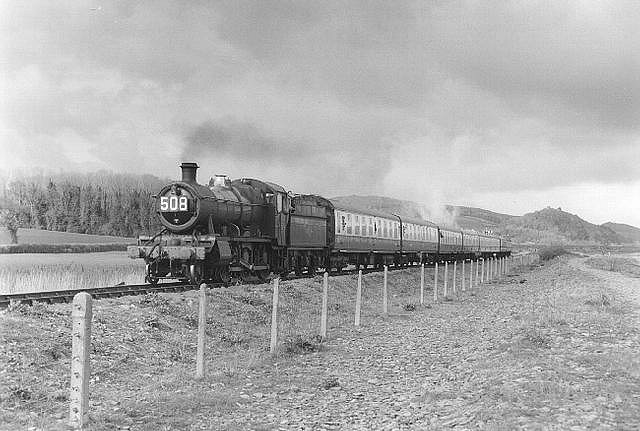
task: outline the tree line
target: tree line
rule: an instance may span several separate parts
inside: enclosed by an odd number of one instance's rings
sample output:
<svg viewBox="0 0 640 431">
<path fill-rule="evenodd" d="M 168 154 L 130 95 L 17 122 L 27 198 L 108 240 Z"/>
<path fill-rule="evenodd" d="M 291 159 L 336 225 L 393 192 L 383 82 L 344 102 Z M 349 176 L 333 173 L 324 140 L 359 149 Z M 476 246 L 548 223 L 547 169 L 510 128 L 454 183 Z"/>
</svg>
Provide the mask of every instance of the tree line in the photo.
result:
<svg viewBox="0 0 640 431">
<path fill-rule="evenodd" d="M 53 230 L 57 231 L 130 237 L 157 232 L 160 228 L 155 209 L 153 196 L 168 181 L 149 175 L 118 174 L 107 172 L 85 174 L 62 174 L 54 176 L 38 176 L 22 178 L 7 182 L 2 189 L 2 198 L 0 204 L 0 222 L 13 237 L 18 227 Z"/>
</svg>

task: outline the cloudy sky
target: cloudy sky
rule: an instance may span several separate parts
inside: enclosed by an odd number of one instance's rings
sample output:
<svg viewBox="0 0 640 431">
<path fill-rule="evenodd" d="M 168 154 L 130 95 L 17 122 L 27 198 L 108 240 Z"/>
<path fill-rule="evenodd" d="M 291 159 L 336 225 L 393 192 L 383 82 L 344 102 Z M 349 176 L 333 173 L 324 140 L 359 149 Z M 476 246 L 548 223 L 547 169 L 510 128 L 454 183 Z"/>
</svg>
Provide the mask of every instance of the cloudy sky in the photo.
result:
<svg viewBox="0 0 640 431">
<path fill-rule="evenodd" d="M 534 1 L 302 2 L 215 2 L 17 1 L 0 3 L 0 170 L 7 171 L 33 166 L 51 170 L 144 172 L 176 178 L 180 161 L 198 161 L 207 177 L 214 173 L 263 178 L 282 184 L 290 190 L 328 195 L 374 194 L 413 200 L 435 207 L 443 203 L 471 205 L 518 215 L 550 205 L 572 212 L 598 224 L 610 220 L 640 225 L 640 4 L 636 1 L 538 2 Z"/>
</svg>

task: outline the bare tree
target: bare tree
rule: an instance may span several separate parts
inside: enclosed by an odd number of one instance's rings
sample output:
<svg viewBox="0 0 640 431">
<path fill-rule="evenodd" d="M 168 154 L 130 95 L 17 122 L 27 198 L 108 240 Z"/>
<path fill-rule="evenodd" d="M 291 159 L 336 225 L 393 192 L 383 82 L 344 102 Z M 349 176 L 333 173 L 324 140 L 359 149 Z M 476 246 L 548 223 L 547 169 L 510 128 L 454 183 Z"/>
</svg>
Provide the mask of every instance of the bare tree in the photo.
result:
<svg viewBox="0 0 640 431">
<path fill-rule="evenodd" d="M 12 209 L 0 209 L 0 226 L 4 226 L 7 230 L 11 238 L 11 244 L 18 244 L 18 217 L 16 211 Z"/>
</svg>

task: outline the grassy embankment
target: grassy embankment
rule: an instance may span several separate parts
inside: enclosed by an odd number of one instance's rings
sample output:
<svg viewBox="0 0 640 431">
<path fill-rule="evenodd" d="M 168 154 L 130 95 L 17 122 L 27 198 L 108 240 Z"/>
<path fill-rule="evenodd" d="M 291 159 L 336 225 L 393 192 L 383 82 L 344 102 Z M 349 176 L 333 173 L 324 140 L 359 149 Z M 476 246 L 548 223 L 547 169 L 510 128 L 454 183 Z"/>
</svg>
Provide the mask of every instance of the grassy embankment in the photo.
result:
<svg viewBox="0 0 640 431">
<path fill-rule="evenodd" d="M 362 331 L 352 330 L 355 276 L 331 278 L 329 334 L 332 341 L 327 348 L 314 336 L 318 331 L 322 278 L 282 282 L 281 289 L 281 354 L 274 360 L 268 356 L 271 298 L 269 285 L 211 291 L 207 333 L 208 376 L 202 383 L 193 381 L 197 318 L 197 292 L 97 301 L 94 306 L 91 399 L 92 429 L 113 429 L 119 426 L 148 429 L 185 428 L 193 425 L 235 429 L 248 417 L 261 424 L 278 424 L 284 411 L 291 415 L 297 405 L 296 390 L 315 395 L 311 406 L 322 405 L 342 392 L 326 391 L 326 378 L 336 358 L 360 371 L 334 369 L 343 385 L 363 373 L 366 385 L 368 370 L 359 368 L 358 354 L 374 354 L 350 349 L 351 340 L 407 337 L 414 330 L 428 353 L 420 353 L 419 360 L 428 362 L 429 373 L 413 376 L 407 383 L 428 379 L 419 408 L 439 426 L 448 423 L 504 425 L 509 429 L 529 424 L 541 429 L 627 425 L 637 423 L 637 384 L 640 376 L 636 350 L 640 337 L 631 305 L 596 279 L 576 271 L 555 258 L 541 268 L 486 285 L 478 295 L 463 295 L 460 300 L 417 308 L 419 270 L 396 271 L 390 274 L 391 315 L 387 320 L 381 316 L 380 293 L 382 274 L 366 274 Z M 0 384 L 0 428 L 15 429 L 37 426 L 46 429 L 64 429 L 67 412 L 70 351 L 69 305 L 17 307 L 0 314 L 0 369 L 8 370 Z M 316 370 L 300 359 L 302 352 L 320 356 L 321 367 Z M 346 350 L 335 358 L 330 349 Z M 277 394 L 294 394 L 285 402 Z M 277 373 L 279 367 L 290 369 L 284 374 Z"/>
<path fill-rule="evenodd" d="M 133 421 L 139 423 L 168 419 L 182 404 L 190 409 L 205 406 L 227 411 L 233 408 L 237 396 L 223 388 L 212 392 L 207 388 L 194 388 L 191 383 L 194 366 L 198 310 L 197 291 L 180 294 L 166 294 L 98 301 L 94 302 L 91 401 L 95 429 L 113 429 L 114 425 Z M 29 425 L 50 429 L 62 428 L 64 423 L 55 417 L 67 416 L 70 357 L 70 304 L 38 305 L 32 307 L 18 306 L 0 313 L 0 344 L 6 347 L 0 351 L 0 368 L 10 364 L 10 371 L 0 386 L 0 427 L 12 426 L 18 428 Z M 269 349 L 271 311 L 271 285 L 212 290 L 208 303 L 207 352 L 209 376 L 215 381 L 228 382 L 270 362 Z M 280 286 L 280 358 L 285 361 L 291 355 L 321 351 L 323 347 L 316 335 L 319 329 L 322 285 L 322 276 L 311 279 L 283 281 Z M 353 304 L 355 296 L 355 276 L 330 278 L 329 317 L 329 335 L 334 336 L 338 328 L 350 328 L 353 324 Z M 391 312 L 415 308 L 418 300 L 416 270 L 391 272 L 389 287 Z M 380 318 L 382 273 L 364 276 L 363 324 L 369 324 Z M 145 410 L 149 403 L 162 411 L 151 413 Z M 180 427 L 182 419 L 176 419 L 174 426 Z"/>
</svg>

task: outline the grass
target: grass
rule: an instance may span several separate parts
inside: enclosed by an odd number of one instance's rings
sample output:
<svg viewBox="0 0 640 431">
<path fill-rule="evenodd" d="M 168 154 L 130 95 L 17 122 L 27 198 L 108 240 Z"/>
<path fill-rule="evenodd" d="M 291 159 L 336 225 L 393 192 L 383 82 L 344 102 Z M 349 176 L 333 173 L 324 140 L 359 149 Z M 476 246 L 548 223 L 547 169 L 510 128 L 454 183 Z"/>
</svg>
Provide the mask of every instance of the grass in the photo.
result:
<svg viewBox="0 0 640 431">
<path fill-rule="evenodd" d="M 569 253 L 568 251 L 561 246 L 548 246 L 539 251 L 539 256 L 541 261 L 548 261 L 552 259 Z"/>
<path fill-rule="evenodd" d="M 37 244 L 42 245 L 77 244 L 104 244 L 125 243 L 132 244 L 136 242 L 135 238 L 130 238 L 111 236 L 96 235 L 33 229 L 20 228 L 18 231 L 18 244 L 33 245 Z M 0 244 L 10 244 L 11 241 L 8 232 L 4 229 L 0 229 Z"/>
<path fill-rule="evenodd" d="M 208 379 L 196 384 L 192 379 L 198 312 L 197 291 L 178 294 L 154 294 L 94 302 L 92 337 L 92 403 L 93 429 L 112 429 L 119 425 L 138 427 L 151 422 L 160 427 L 186 427 L 191 418 L 183 413 L 188 408 L 197 413 L 199 408 L 224 412 L 236 408 L 238 402 L 245 402 L 232 387 L 237 378 L 274 361 L 286 361 L 293 356 L 323 353 L 325 348 L 318 336 L 322 286 L 322 276 L 309 279 L 284 281 L 280 283 L 279 350 L 275 359 L 269 354 L 272 290 L 270 285 L 246 286 L 212 290 L 208 297 L 207 336 Z M 0 368 L 7 366 L 10 371 L 0 385 L 0 429 L 35 426 L 47 429 L 64 429 L 64 421 L 55 417 L 67 414 L 70 349 L 70 305 L 58 304 L 51 305 L 37 304 L 32 307 L 14 305 L 0 314 Z M 330 278 L 329 309 L 329 339 L 345 328 L 352 328 L 356 282 L 355 275 Z M 416 304 L 419 284 L 419 271 L 413 269 L 393 272 L 389 282 L 389 308 L 391 313 L 402 313 L 403 304 Z M 381 298 L 382 274 L 363 275 L 363 325 L 381 319 Z M 78 270 L 76 261 L 50 270 L 50 274 L 60 274 L 70 266 Z M 336 379 L 328 378 L 317 387 L 329 389 L 340 385 Z M 103 268 L 105 274 L 117 266 Z"/>
<path fill-rule="evenodd" d="M 477 296 L 461 295 L 443 307 L 442 301 L 431 308 L 419 306 L 419 269 L 392 271 L 389 277 L 389 319 L 382 318 L 381 295 L 382 273 L 363 275 L 363 328 L 353 329 L 353 312 L 357 277 L 349 275 L 329 278 L 329 343 L 319 341 L 322 277 L 280 282 L 279 355 L 269 356 L 272 287 L 266 284 L 209 291 L 207 321 L 207 377 L 201 381 L 193 380 L 198 308 L 197 292 L 140 296 L 94 302 L 91 399 L 92 429 L 100 430 L 128 426 L 134 429 L 187 429 L 206 416 L 214 430 L 219 417 L 242 419 L 247 410 L 260 419 L 265 406 L 257 403 L 255 393 L 273 395 L 280 410 L 290 405 L 281 392 L 295 386 L 303 392 L 341 394 L 343 390 L 365 392 L 346 371 L 329 366 L 333 351 L 343 360 L 357 353 L 358 339 L 387 332 L 396 339 L 408 331 L 420 332 L 420 344 L 406 346 L 408 350 L 423 349 L 424 368 L 414 375 L 404 374 L 408 382 L 424 378 L 424 398 L 442 402 L 427 402 L 420 408 L 439 421 L 432 428 L 445 428 L 447 415 L 467 415 L 474 421 L 472 408 L 482 403 L 478 414 L 489 430 L 501 423 L 512 424 L 499 429 L 514 429 L 520 420 L 547 421 L 531 428 L 547 429 L 553 424 L 562 430 L 572 427 L 564 416 L 587 417 L 604 406 L 617 415 L 634 414 L 633 398 L 640 376 L 635 340 L 638 334 L 629 306 L 613 292 L 605 291 L 597 280 L 580 275 L 557 260 L 527 275 L 526 285 L 509 278 L 482 287 Z M 0 429 L 22 429 L 33 425 L 45 429 L 64 429 L 68 407 L 70 305 L 15 306 L 0 314 L 0 369 L 8 370 L 0 381 Z M 389 383 L 399 385 L 401 374 L 394 374 Z M 421 364 L 405 363 L 407 373 Z M 402 362 L 403 352 L 395 352 L 394 361 Z M 375 345 L 365 357 L 376 358 Z M 427 271 L 426 280 L 433 280 L 433 271 Z M 428 282 L 426 299 L 433 296 Z M 397 319 L 407 315 L 414 320 Z"/>
<path fill-rule="evenodd" d="M 82 254 L 28 254 L 0 255 L 0 294 L 5 293 L 33 292 L 53 290 L 72 289 L 77 289 L 115 285 L 120 283 L 133 284 L 144 282 L 144 263 L 140 260 L 129 259 L 123 252 L 110 252 L 106 253 Z"/>
<path fill-rule="evenodd" d="M 616 255 L 608 255 L 606 256 L 598 256 L 592 257 L 586 260 L 586 264 L 594 268 L 615 272 L 619 272 L 628 276 L 636 277 L 640 277 L 640 260 L 636 257 L 627 257 Z"/>
</svg>

